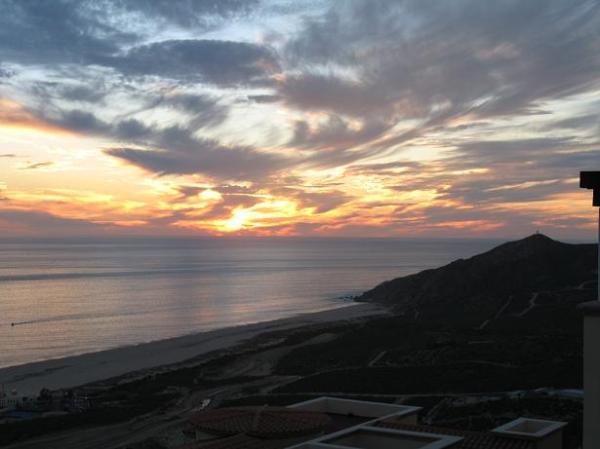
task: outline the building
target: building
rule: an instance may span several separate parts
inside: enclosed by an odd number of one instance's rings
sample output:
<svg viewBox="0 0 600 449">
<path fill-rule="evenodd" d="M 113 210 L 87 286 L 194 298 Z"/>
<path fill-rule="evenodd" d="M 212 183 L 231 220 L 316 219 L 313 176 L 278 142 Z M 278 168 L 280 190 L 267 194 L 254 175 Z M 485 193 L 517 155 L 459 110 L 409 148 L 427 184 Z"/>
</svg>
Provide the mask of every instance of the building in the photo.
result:
<svg viewBox="0 0 600 449">
<path fill-rule="evenodd" d="M 14 390 L 9 393 L 5 392 L 4 386 L 0 386 L 0 411 L 8 411 L 16 409 L 22 402 L 23 398 L 17 394 Z"/>
<path fill-rule="evenodd" d="M 181 449 L 447 449 L 563 449 L 562 429 L 567 423 L 544 420 L 521 418 L 487 432 L 474 432 L 431 427 L 418 423 L 419 407 L 328 397 L 322 397 L 288 406 L 288 410 L 305 413 L 304 431 L 299 434 L 295 426 L 290 426 L 288 420 L 282 419 L 277 408 L 255 407 L 253 419 L 248 408 L 244 410 L 251 415 L 243 423 L 238 419 L 239 409 L 222 409 L 220 413 L 202 412 L 192 419 L 191 423 L 200 423 L 201 436 L 197 441 L 183 445 Z M 263 433 L 250 431 L 261 428 L 270 429 Z M 328 418 L 326 424 L 322 417 Z M 316 421 L 319 425 L 313 426 Z"/>
</svg>

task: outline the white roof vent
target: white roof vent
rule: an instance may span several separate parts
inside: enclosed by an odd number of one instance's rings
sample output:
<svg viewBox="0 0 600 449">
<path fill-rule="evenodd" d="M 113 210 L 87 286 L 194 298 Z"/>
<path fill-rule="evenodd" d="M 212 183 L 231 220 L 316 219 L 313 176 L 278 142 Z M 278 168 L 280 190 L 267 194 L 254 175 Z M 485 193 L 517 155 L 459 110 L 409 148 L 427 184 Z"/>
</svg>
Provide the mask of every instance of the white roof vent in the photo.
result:
<svg viewBox="0 0 600 449">
<path fill-rule="evenodd" d="M 519 418 L 493 430 L 493 432 L 499 436 L 511 438 L 529 440 L 534 442 L 537 449 L 560 449 L 563 447 L 562 442 L 562 430 L 568 423 L 547 420 L 526 418 Z"/>
<path fill-rule="evenodd" d="M 340 431 L 300 445 L 293 446 L 293 449 L 445 449 L 455 447 L 463 440 L 459 437 L 419 432 L 403 431 L 367 426 L 358 426 L 358 427 Z"/>
</svg>

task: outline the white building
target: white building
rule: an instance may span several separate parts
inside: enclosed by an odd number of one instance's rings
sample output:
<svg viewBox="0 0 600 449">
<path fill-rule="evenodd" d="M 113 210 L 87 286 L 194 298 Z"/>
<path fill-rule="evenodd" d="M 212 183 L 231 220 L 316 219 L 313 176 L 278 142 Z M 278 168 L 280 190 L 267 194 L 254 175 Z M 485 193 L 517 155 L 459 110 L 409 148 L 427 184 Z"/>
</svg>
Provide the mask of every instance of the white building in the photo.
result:
<svg viewBox="0 0 600 449">
<path fill-rule="evenodd" d="M 11 410 L 15 409 L 22 399 L 20 396 L 18 396 L 16 391 L 14 391 L 9 394 L 6 393 L 3 388 L 0 391 L 0 411 L 4 411 Z"/>
</svg>

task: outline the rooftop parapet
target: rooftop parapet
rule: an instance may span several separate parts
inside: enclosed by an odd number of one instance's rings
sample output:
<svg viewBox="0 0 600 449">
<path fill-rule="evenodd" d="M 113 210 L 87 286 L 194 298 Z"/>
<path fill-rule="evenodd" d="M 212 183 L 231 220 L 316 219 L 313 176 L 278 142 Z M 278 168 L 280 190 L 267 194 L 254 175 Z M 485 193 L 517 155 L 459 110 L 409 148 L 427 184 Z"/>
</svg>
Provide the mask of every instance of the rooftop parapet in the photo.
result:
<svg viewBox="0 0 600 449">
<path fill-rule="evenodd" d="M 326 413 L 327 414 L 347 415 L 368 418 L 392 418 L 396 419 L 407 418 L 416 421 L 417 415 L 422 408 L 420 407 L 355 400 L 330 397 L 320 397 L 318 398 L 295 404 L 287 407 L 297 410 Z"/>
<path fill-rule="evenodd" d="M 427 433 L 396 430 L 377 427 L 365 426 L 348 429 L 332 434 L 326 436 L 316 440 L 295 446 L 293 449 L 443 449 L 455 447 L 463 440 L 460 437 Z"/>
<path fill-rule="evenodd" d="M 562 430 L 568 423 L 547 420 L 526 418 L 518 418 L 491 431 L 500 436 L 510 438 L 529 440 L 535 443 L 536 449 L 560 449 L 563 447 L 562 438 Z"/>
</svg>

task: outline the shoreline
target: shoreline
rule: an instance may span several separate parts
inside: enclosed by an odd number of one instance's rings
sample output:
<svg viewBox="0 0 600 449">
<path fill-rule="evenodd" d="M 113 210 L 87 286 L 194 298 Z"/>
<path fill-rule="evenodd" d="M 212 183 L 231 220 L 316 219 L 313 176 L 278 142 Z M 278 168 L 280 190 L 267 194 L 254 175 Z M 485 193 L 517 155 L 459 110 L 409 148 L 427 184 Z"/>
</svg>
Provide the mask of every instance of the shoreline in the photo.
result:
<svg viewBox="0 0 600 449">
<path fill-rule="evenodd" d="M 368 303 L 355 303 L 323 311 L 301 314 L 281 319 L 229 327 L 144 343 L 77 355 L 0 368 L 0 384 L 4 384 L 6 391 L 16 389 L 19 395 L 37 395 L 42 388 L 56 389 L 71 388 L 136 372 L 178 363 L 216 351 L 228 349 L 266 332 L 296 329 L 313 324 L 331 323 L 387 314 L 387 309 Z"/>
</svg>

